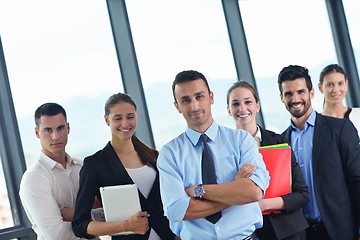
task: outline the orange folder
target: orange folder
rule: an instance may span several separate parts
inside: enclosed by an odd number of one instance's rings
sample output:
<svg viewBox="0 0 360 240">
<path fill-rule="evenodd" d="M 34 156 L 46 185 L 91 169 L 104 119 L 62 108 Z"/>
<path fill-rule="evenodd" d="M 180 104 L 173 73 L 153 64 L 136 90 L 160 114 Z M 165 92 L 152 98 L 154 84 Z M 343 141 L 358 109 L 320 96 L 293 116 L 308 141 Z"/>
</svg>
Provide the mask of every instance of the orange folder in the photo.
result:
<svg viewBox="0 0 360 240">
<path fill-rule="evenodd" d="M 259 148 L 259 152 L 262 154 L 263 158 L 266 168 L 269 172 L 270 178 L 269 186 L 266 191 L 264 197 L 265 199 L 268 198 L 278 197 L 287 194 L 291 192 L 291 147 L 287 144 L 277 144 L 279 145 L 274 145 L 262 147 Z M 280 210 L 270 210 L 268 211 L 264 211 L 263 214 L 264 215 L 272 213 L 280 213 Z"/>
</svg>

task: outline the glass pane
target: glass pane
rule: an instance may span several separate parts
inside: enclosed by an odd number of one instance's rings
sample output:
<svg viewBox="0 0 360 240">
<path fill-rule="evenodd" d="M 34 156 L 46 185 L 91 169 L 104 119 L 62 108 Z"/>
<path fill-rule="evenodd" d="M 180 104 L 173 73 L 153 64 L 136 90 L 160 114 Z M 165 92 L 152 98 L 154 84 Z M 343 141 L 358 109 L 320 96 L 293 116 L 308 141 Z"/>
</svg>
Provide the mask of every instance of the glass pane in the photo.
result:
<svg viewBox="0 0 360 240">
<path fill-rule="evenodd" d="M 171 85 L 177 73 L 181 71 L 193 69 L 201 72 L 206 76 L 215 95 L 215 101 L 212 112 L 217 122 L 224 124 L 228 122 L 234 126 L 226 110 L 226 89 L 237 79 L 221 1 L 197 0 L 199 1 L 187 0 L 178 1 L 158 0 L 150 1 L 132 0 L 126 3 L 140 70 L 145 91 L 152 127 L 157 148 L 159 149 L 167 142 L 185 130 L 185 120 L 179 115 L 174 106 Z"/>
<path fill-rule="evenodd" d="M 360 53 L 360 17 L 358 9 L 360 9 L 360 1 L 354 0 L 343 0 L 343 3 L 347 21 L 352 45 L 354 50 L 354 53 L 357 64 L 358 71 L 359 73 Z"/>
<path fill-rule="evenodd" d="M 28 164 L 35 161 L 40 151 L 40 144 L 34 133 L 34 125 L 33 115 L 36 108 L 44 102 L 59 102 L 67 112 L 71 128 L 67 150 L 71 156 L 81 158 L 93 153 L 104 146 L 110 138 L 109 131 L 103 119 L 104 112 L 103 107 L 107 98 L 112 94 L 123 90 L 112 34 L 107 8 L 106 1 L 88 0 L 66 0 L 57 2 L 44 0 L 22 1 L 12 1 L 0 0 L 0 29 L 10 83 L 26 160 Z"/>
<path fill-rule="evenodd" d="M 13 227 L 14 225 L 9 201 L 7 189 L 1 162 L 1 156 L 0 158 L 0 229 L 8 228 L 9 227 Z"/>
<path fill-rule="evenodd" d="M 281 0 L 279 1 L 239 1 L 240 9 L 245 28 L 248 45 L 258 89 L 260 99 L 266 127 L 276 132 L 280 133 L 289 126 L 289 114 L 280 99 L 277 81 L 277 75 L 283 67 L 290 65 L 301 65 L 307 67 L 311 76 L 315 91 L 315 96 L 312 102 L 314 110 L 322 111 L 322 106 L 323 96 L 319 91 L 317 86 L 320 70 L 330 63 L 337 62 L 335 50 L 326 8 L 325 1 L 321 0 L 313 0 L 295 1 Z"/>
</svg>

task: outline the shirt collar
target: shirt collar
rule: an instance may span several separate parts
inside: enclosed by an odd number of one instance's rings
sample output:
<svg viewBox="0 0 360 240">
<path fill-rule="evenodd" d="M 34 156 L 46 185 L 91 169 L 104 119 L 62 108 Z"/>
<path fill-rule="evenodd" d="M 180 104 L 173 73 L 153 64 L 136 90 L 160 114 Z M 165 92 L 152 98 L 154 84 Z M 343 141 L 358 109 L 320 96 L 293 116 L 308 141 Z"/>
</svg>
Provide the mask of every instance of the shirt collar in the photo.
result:
<svg viewBox="0 0 360 240">
<path fill-rule="evenodd" d="M 56 167 L 59 163 L 55 161 L 42 152 L 39 159 L 40 164 L 41 163 L 49 169 L 52 169 Z M 80 160 L 75 159 L 70 156 L 70 155 L 66 153 L 66 157 L 68 161 L 67 162 L 67 166 L 81 164 Z"/>
<path fill-rule="evenodd" d="M 199 139 L 202 133 L 200 133 L 188 127 L 186 131 L 186 134 L 194 146 L 199 142 Z M 218 125 L 214 120 L 213 122 L 209 128 L 203 133 L 209 136 L 207 137 L 213 141 L 215 141 L 215 140 L 217 133 L 218 129 Z"/>
<path fill-rule="evenodd" d="M 261 131 L 258 125 L 255 127 L 257 127 L 257 131 L 254 137 L 254 138 L 259 146 L 260 146 L 260 144 L 262 140 Z"/>
<path fill-rule="evenodd" d="M 316 111 L 314 110 L 312 110 L 311 114 L 309 116 L 306 121 L 304 130 L 305 130 L 310 126 L 314 127 L 315 125 L 316 115 Z M 298 128 L 294 125 L 294 124 L 292 120 L 291 121 L 291 130 L 294 130 Z"/>
<path fill-rule="evenodd" d="M 258 138 L 261 143 L 262 138 L 261 133 L 261 131 L 258 125 L 255 127 L 257 127 L 257 131 L 254 137 L 258 137 Z"/>
</svg>

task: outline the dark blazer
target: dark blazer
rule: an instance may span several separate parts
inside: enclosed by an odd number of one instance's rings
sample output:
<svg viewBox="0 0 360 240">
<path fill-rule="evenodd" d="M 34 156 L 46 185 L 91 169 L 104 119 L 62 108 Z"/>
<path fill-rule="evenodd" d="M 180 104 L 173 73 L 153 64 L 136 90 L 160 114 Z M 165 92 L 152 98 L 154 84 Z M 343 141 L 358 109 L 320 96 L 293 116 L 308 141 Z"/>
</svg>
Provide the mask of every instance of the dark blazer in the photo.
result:
<svg viewBox="0 0 360 240">
<path fill-rule="evenodd" d="M 282 211 L 281 214 L 276 214 L 264 215 L 264 224 L 263 228 L 257 230 L 258 233 L 264 235 L 269 231 L 267 228 L 271 228 L 271 225 L 276 235 L 277 239 L 283 239 L 297 234 L 307 228 L 308 226 L 303 214 L 302 207 L 308 203 L 308 189 L 305 182 L 300 168 L 296 161 L 294 154 L 292 153 L 291 163 L 292 185 L 292 192 L 288 194 L 282 196 L 285 204 L 285 210 Z M 273 145 L 274 144 L 286 143 L 287 142 L 284 136 L 280 135 L 268 130 L 264 129 L 260 127 L 261 135 L 261 146 Z M 268 240 L 270 238 L 266 235 L 264 239 Z"/>
<path fill-rule="evenodd" d="M 358 229 L 360 221 L 360 153 L 359 138 L 356 130 L 352 123 L 348 120 L 324 116 L 316 113 L 313 144 L 312 157 L 313 179 L 314 183 L 315 195 L 323 222 L 331 239 L 339 239 L 354 240 L 358 235 Z M 291 131 L 290 126 L 283 134 L 291 141 Z"/>
<path fill-rule="evenodd" d="M 86 231 L 88 224 L 91 220 L 91 210 L 94 198 L 96 196 L 101 199 L 99 187 L 104 186 L 109 186 L 134 183 L 124 167 L 110 143 L 108 143 L 104 148 L 93 155 L 85 158 L 83 167 L 80 172 L 80 186 L 77 197 L 74 218 L 72 223 L 73 231 L 77 237 L 93 238 L 94 236 L 86 234 Z M 156 166 L 152 166 L 157 171 L 156 179 L 149 195 L 147 199 L 139 192 L 140 201 L 142 210 L 146 211 L 150 214 L 149 221 L 149 231 L 144 235 L 136 234 L 132 235 L 111 237 L 113 239 L 124 239 L 147 240 L 150 232 L 150 228 L 154 229 L 161 239 L 169 239 L 173 240 L 175 236 L 170 229 L 168 220 L 164 215 L 163 208 L 160 196 L 158 171 Z"/>
</svg>

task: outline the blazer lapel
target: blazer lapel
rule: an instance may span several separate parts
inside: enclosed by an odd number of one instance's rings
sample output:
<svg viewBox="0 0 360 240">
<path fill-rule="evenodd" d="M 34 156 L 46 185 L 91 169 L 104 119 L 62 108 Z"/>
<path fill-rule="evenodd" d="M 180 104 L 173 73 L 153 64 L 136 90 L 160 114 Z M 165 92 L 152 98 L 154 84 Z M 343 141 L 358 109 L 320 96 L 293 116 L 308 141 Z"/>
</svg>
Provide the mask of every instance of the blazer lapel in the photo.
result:
<svg viewBox="0 0 360 240">
<path fill-rule="evenodd" d="M 290 126 L 282 133 L 283 137 L 284 135 L 287 141 L 288 141 L 289 145 L 291 145 L 291 129 L 290 131 L 291 126 Z"/>
<path fill-rule="evenodd" d="M 125 168 L 121 162 L 118 156 L 113 148 L 109 142 L 104 149 L 104 153 L 106 161 L 108 162 L 111 167 L 113 174 L 118 180 L 121 184 L 134 184 L 134 183 L 131 178 L 128 174 Z"/>
<path fill-rule="evenodd" d="M 110 165 L 113 172 L 113 175 L 117 178 L 119 183 L 122 184 L 134 184 L 133 180 L 132 179 L 129 175 L 115 151 L 109 142 L 104 149 L 105 160 L 106 159 Z M 146 201 L 146 199 L 138 189 L 140 199 L 141 203 Z"/>
<path fill-rule="evenodd" d="M 273 132 L 269 131 L 266 130 L 261 127 L 259 127 L 261 134 L 261 141 L 260 145 L 262 146 L 266 146 L 274 144 L 274 136 L 275 134 Z"/>
</svg>

